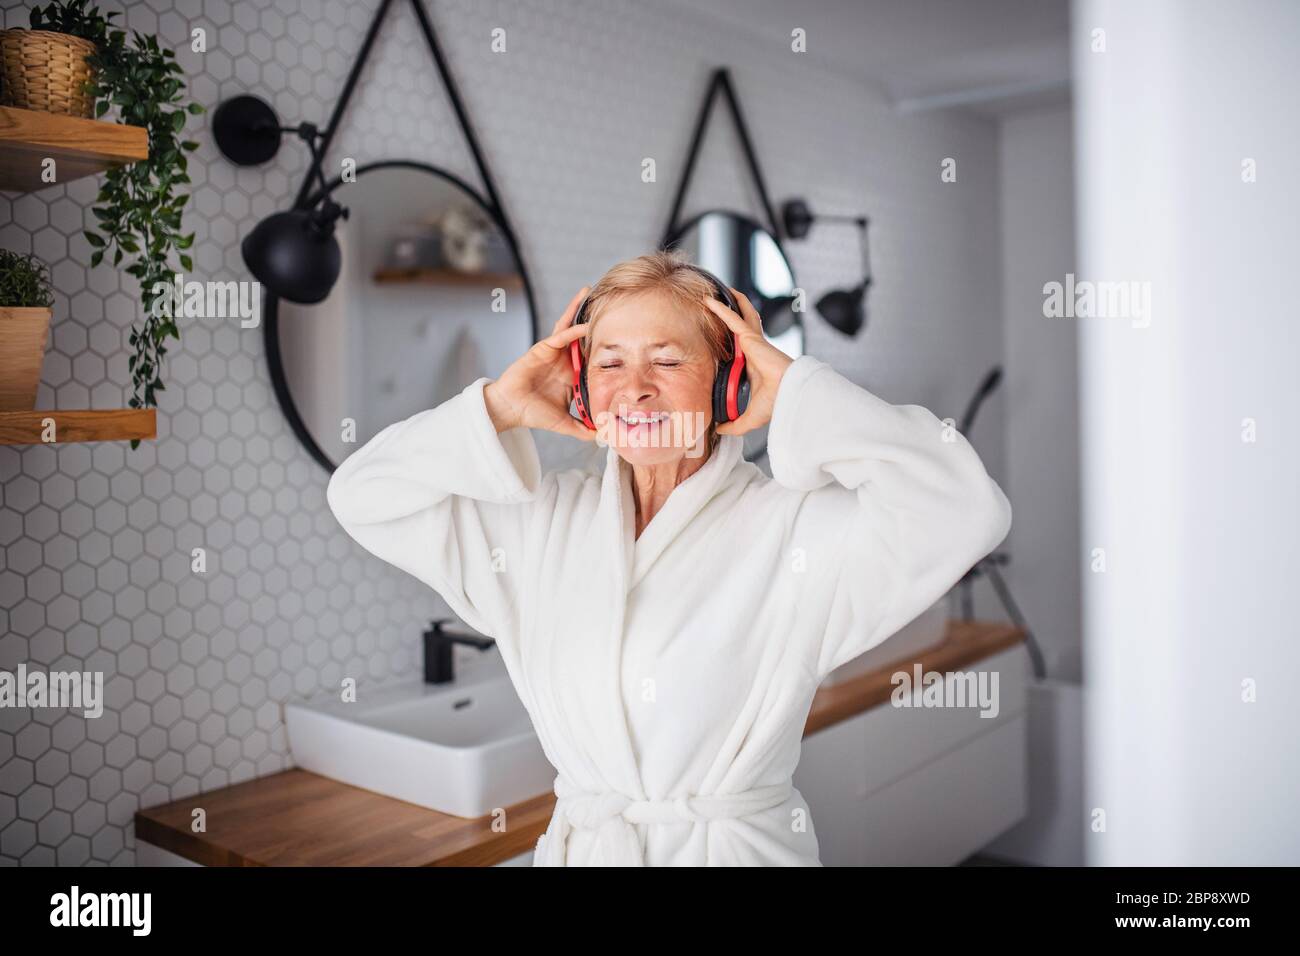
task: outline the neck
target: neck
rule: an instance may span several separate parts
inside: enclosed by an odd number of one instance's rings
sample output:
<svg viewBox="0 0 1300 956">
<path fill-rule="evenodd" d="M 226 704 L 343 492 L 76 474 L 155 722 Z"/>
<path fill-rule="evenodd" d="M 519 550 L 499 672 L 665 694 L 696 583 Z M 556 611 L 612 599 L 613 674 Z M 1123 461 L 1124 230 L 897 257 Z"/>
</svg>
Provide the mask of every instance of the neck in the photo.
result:
<svg viewBox="0 0 1300 956">
<path fill-rule="evenodd" d="M 680 484 L 701 468 L 711 455 L 705 442 L 706 453 L 694 457 L 686 456 L 676 460 L 655 465 L 632 465 L 632 484 L 633 496 L 636 507 L 636 534 L 638 538 L 653 517 L 662 507 L 675 487 Z"/>
</svg>

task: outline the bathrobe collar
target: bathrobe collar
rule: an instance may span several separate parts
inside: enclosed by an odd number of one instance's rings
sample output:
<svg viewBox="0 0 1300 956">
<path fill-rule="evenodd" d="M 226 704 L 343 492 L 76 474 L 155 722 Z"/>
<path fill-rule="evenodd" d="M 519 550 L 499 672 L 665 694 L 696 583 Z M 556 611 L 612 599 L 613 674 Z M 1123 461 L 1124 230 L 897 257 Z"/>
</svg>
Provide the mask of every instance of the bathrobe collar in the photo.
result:
<svg viewBox="0 0 1300 956">
<path fill-rule="evenodd" d="M 628 569 L 624 584 L 624 593 L 634 588 L 659 556 L 685 526 L 726 484 L 737 464 L 743 460 L 743 437 L 735 435 L 721 435 L 717 446 L 703 465 L 673 489 L 665 503 L 653 517 L 638 540 L 635 536 L 635 504 L 632 487 L 632 466 L 619 455 L 612 445 L 608 448 L 602 485 L 602 504 L 613 503 L 614 557 L 618 568 Z"/>
</svg>

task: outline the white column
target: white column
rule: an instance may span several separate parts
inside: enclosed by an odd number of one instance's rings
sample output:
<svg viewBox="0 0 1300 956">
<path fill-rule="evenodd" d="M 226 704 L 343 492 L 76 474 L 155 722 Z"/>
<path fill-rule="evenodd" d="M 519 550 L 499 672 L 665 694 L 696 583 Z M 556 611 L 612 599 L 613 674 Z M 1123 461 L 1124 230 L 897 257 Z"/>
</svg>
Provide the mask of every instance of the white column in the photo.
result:
<svg viewBox="0 0 1300 956">
<path fill-rule="evenodd" d="M 1105 813 L 1105 831 L 1085 836 L 1087 860 L 1094 865 L 1298 864 L 1300 860 L 1300 636 L 1295 597 L 1300 588 L 1300 308 L 1294 294 L 1300 249 L 1300 3 L 1287 0 L 1224 3 L 1202 0 L 1074 0 L 1072 30 L 1077 155 L 1079 280 L 1150 282 L 1150 324 L 1140 317 L 1074 317 L 1079 332 L 1087 809 Z M 1093 570 L 1094 549 L 1104 549 L 1105 571 Z M 1257 181 L 1242 181 L 1251 162 Z"/>
</svg>

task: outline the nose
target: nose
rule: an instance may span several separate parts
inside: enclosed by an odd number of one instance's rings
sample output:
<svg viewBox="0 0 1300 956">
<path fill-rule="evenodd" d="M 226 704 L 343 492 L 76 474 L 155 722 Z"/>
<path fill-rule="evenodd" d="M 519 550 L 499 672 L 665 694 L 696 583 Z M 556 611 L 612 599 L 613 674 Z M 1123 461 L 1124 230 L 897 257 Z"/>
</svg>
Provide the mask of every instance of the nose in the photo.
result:
<svg viewBox="0 0 1300 956">
<path fill-rule="evenodd" d="M 633 365 L 628 368 L 627 377 L 620 391 L 620 400 L 625 402 L 629 405 L 636 405 L 653 398 L 658 394 L 657 388 L 649 374 L 647 369 L 639 365 Z"/>
</svg>

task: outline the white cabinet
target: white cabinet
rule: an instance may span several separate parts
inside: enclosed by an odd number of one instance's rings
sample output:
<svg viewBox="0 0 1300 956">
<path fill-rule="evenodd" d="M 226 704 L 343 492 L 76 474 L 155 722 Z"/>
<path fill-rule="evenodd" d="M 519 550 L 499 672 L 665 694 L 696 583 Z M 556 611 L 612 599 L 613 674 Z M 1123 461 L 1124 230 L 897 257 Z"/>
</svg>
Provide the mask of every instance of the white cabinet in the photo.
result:
<svg viewBox="0 0 1300 956">
<path fill-rule="evenodd" d="M 950 865 L 961 861 L 1022 819 L 1027 811 L 1027 749 L 1026 662 L 1024 648 L 1017 644 L 963 671 L 984 679 L 997 713 L 985 717 L 975 702 L 963 707 L 905 708 L 886 703 L 806 737 L 794 782 L 807 801 L 824 865 Z"/>
<path fill-rule="evenodd" d="M 866 794 L 866 751 L 862 743 L 866 736 L 865 724 L 871 715 L 867 712 L 825 728 L 807 737 L 803 741 L 800 762 L 793 777 L 794 785 L 805 798 L 818 843 L 821 862 L 826 866 L 858 865 L 864 856 L 863 800 Z"/>
</svg>

